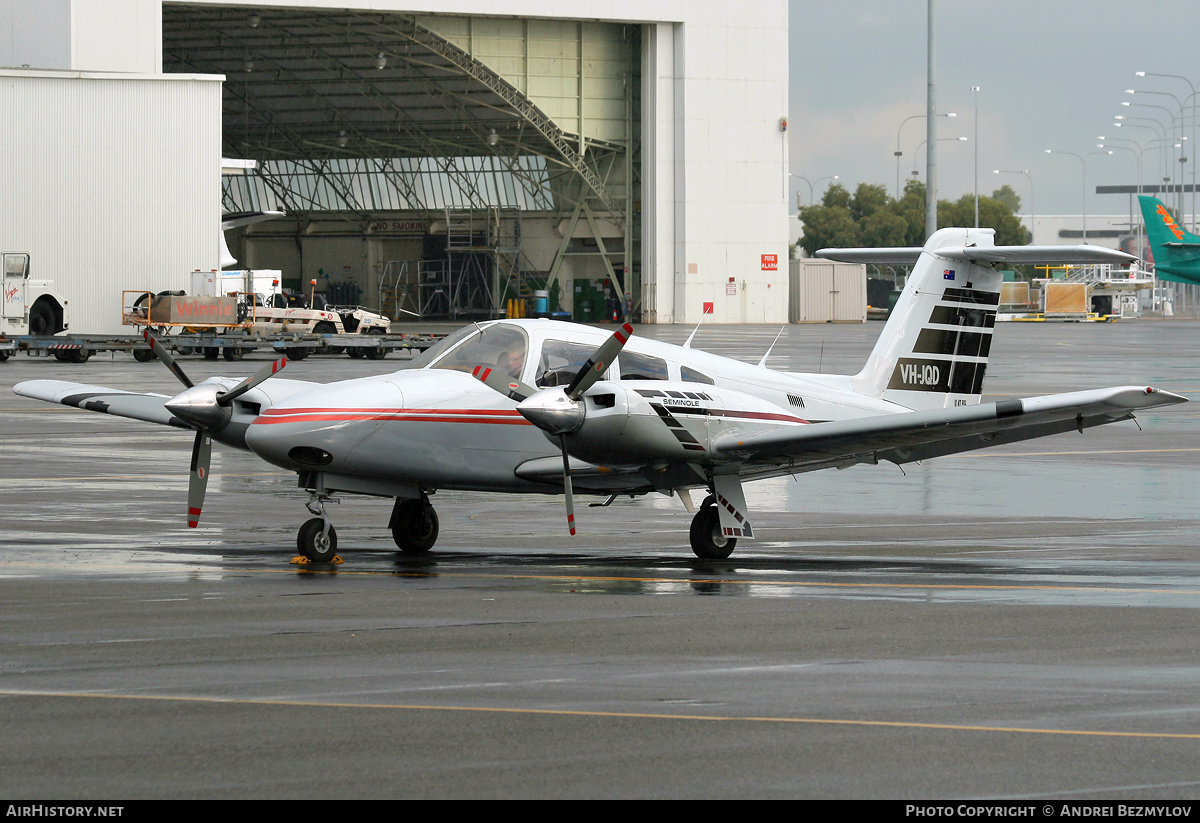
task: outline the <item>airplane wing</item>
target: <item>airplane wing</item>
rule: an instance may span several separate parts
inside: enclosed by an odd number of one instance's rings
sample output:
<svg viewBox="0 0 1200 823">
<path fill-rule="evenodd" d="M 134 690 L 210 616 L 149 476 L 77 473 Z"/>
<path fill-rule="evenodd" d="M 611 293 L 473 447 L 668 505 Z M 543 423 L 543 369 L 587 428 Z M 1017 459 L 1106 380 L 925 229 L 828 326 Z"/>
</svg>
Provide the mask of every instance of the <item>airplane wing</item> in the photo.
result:
<svg viewBox="0 0 1200 823">
<path fill-rule="evenodd" d="M 943 409 L 926 410 L 794 427 L 748 436 L 730 434 L 713 441 L 712 450 L 718 455 L 748 463 L 784 464 L 792 474 L 827 467 L 887 461 L 899 464 L 942 456 L 1120 421 L 1133 418 L 1133 411 L 1187 402 L 1186 398 L 1169 392 L 1141 387 L 1115 387 Z"/>
<path fill-rule="evenodd" d="M 136 420 L 190 430 L 190 426 L 165 409 L 164 405 L 171 397 L 154 393 L 137 393 L 91 385 L 55 380 L 34 380 L 20 383 L 12 387 L 15 394 L 30 398 L 128 418 Z"/>
</svg>

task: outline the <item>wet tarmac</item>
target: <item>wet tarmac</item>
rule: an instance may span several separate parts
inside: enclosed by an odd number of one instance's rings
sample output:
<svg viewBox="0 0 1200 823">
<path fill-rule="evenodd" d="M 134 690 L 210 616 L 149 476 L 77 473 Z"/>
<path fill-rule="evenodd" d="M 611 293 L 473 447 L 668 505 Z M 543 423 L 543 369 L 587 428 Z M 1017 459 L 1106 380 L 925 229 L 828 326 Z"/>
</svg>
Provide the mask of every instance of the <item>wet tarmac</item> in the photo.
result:
<svg viewBox="0 0 1200 823">
<path fill-rule="evenodd" d="M 16 357 L 0 365 L 0 630 L 0 772 L 7 796 L 42 799 L 464 797 L 756 797 L 1042 799 L 1200 798 L 1200 403 L 1147 412 L 1137 421 L 904 467 L 857 467 L 746 486 L 760 540 L 741 543 L 729 562 L 699 562 L 686 546 L 689 516 L 675 498 L 651 497 L 578 510 L 579 537 L 566 535 L 561 498 L 439 492 L 440 540 L 426 559 L 399 558 L 386 530 L 388 501 L 350 497 L 331 509 L 346 562 L 335 570 L 304 570 L 289 564 L 306 499 L 289 476 L 245 454 L 217 448 L 201 528 L 185 528 L 189 434 L 17 398 L 10 385 L 36 377 L 174 394 L 177 383 L 163 367 L 119 355 L 75 365 Z M 1143 321 L 1111 324 L 1000 324 L 985 389 L 990 398 L 1145 383 L 1200 399 L 1199 322 Z M 862 365 L 880 324 L 785 328 L 768 365 L 794 371 L 850 372 Z M 696 347 L 757 363 L 779 329 L 712 326 L 696 337 Z M 329 380 L 389 371 L 402 361 L 315 357 L 288 366 L 294 378 Z M 189 376 L 248 375 L 266 357 L 233 363 L 185 359 Z M 637 332 L 680 343 L 691 328 L 639 326 Z"/>
</svg>

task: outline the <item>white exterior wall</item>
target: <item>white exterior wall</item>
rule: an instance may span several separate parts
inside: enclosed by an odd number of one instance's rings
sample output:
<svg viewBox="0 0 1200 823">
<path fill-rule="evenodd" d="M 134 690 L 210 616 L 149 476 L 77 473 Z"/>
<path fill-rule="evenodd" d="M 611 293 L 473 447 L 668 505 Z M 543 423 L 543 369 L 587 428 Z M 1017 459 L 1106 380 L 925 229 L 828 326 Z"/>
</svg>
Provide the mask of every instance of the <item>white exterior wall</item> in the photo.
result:
<svg viewBox="0 0 1200 823">
<path fill-rule="evenodd" d="M 788 3 L 784 0 L 744 3 L 733 0 L 598 0 L 565 5 L 554 0 L 511 0 L 503 6 L 503 16 L 643 23 L 642 280 L 646 322 L 696 323 L 708 302 L 714 305 L 710 323 L 786 323 L 788 314 L 787 141 L 779 121 L 788 115 Z M 225 6 L 360 9 L 428 14 L 496 16 L 498 8 L 491 0 L 204 0 L 196 3 Z M 777 270 L 762 271 L 763 254 L 775 254 Z M 731 277 L 735 293 L 726 292 Z"/>
<path fill-rule="evenodd" d="M 116 333 L 133 331 L 120 325 L 121 290 L 188 288 L 189 271 L 217 268 L 220 217 L 221 77 L 178 75 L 149 76 L 12 70 L 0 70 L 0 111 L 5 111 L 6 137 L 0 157 L 0 250 L 30 251 L 32 276 L 51 279 L 69 301 L 72 333 Z"/>
<path fill-rule="evenodd" d="M 161 72 L 162 61 L 161 0 L 3 0 L 0 4 L 0 66 L 48 69 L 127 72 L 149 74 Z"/>
</svg>

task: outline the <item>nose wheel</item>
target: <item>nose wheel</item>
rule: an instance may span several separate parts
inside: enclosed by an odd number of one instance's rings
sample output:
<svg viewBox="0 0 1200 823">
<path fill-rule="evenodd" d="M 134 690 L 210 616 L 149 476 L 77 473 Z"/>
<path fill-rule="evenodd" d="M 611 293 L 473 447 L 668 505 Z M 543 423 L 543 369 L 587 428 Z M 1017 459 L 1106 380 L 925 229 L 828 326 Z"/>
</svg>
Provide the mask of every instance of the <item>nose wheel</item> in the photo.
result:
<svg viewBox="0 0 1200 823">
<path fill-rule="evenodd" d="M 297 546 L 299 553 L 312 562 L 319 562 L 326 563 L 333 562 L 336 556 L 337 540 L 336 530 L 328 520 L 320 517 L 315 517 L 305 522 L 300 529 L 297 538 Z"/>
<path fill-rule="evenodd" d="M 311 518 L 302 525 L 297 536 L 297 550 L 311 562 L 322 563 L 340 562 L 336 556 L 337 540 L 336 531 L 325 511 L 325 502 L 330 498 L 325 494 L 317 491 L 306 505 L 311 513 L 318 516 Z"/>
</svg>

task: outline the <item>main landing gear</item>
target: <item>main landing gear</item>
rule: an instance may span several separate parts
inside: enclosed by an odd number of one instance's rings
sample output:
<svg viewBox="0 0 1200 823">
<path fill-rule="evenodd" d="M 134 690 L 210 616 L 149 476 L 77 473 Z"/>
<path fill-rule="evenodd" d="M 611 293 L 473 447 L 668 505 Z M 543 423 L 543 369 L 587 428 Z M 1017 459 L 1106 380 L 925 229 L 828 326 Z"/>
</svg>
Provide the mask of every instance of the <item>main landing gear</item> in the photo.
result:
<svg viewBox="0 0 1200 823">
<path fill-rule="evenodd" d="M 437 514 L 426 494 L 418 499 L 397 497 L 388 526 L 400 552 L 410 555 L 425 554 L 435 545 L 439 532 L 439 522 Z M 325 503 L 331 500 L 331 496 L 323 491 L 314 491 L 306 506 L 314 516 L 302 525 L 297 536 L 297 546 L 299 553 L 313 563 L 329 563 L 340 562 L 337 556 L 337 533 L 325 509 Z"/>
<path fill-rule="evenodd" d="M 694 554 L 699 558 L 709 560 L 730 558 L 738 539 L 724 535 L 714 497 L 709 495 L 697 511 L 692 521 L 689 533 L 690 543 Z"/>
<path fill-rule="evenodd" d="M 419 499 L 396 499 L 389 525 L 394 540 L 400 551 L 406 554 L 422 554 L 428 552 L 436 541 L 439 531 L 438 515 L 425 494 Z"/>
</svg>

